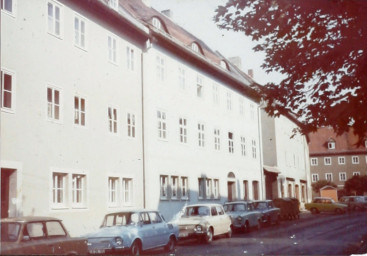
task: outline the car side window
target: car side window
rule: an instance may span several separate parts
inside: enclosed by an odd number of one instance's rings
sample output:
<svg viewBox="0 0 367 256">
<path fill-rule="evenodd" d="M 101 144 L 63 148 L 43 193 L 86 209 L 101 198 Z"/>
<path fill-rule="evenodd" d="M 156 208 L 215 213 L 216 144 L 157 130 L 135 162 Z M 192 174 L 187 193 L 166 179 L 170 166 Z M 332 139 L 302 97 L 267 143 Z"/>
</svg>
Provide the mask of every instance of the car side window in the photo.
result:
<svg viewBox="0 0 367 256">
<path fill-rule="evenodd" d="M 149 212 L 150 219 L 152 223 L 161 223 L 162 221 L 161 217 L 159 216 L 157 212 Z"/>
<path fill-rule="evenodd" d="M 215 206 L 211 207 L 211 215 L 214 216 L 218 215 L 216 208 L 214 207 Z"/>
<path fill-rule="evenodd" d="M 222 207 L 218 206 L 216 208 L 219 215 L 224 215 L 224 212 Z"/>
<path fill-rule="evenodd" d="M 26 225 L 26 229 L 29 236 L 32 239 L 42 238 L 46 236 L 46 233 L 43 224 L 40 222 L 35 222 L 33 223 L 29 223 Z"/>
<path fill-rule="evenodd" d="M 108 215 L 107 217 L 106 215 L 105 222 L 105 226 L 109 227 L 114 225 L 114 223 L 115 215 Z"/>
<path fill-rule="evenodd" d="M 66 236 L 65 230 L 63 228 L 60 222 L 56 221 L 49 221 L 45 223 L 47 224 L 46 225 L 48 236 Z"/>
<path fill-rule="evenodd" d="M 144 225 L 146 225 L 151 224 L 151 223 L 148 213 L 144 212 L 145 213 L 141 213 L 141 217 Z"/>
</svg>

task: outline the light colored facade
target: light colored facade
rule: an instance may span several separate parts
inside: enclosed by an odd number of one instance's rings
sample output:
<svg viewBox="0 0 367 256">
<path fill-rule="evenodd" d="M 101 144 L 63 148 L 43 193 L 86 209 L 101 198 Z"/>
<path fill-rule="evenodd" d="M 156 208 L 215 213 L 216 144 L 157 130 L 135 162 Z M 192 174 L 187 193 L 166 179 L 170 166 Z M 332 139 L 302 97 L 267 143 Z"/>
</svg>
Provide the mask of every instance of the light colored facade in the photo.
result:
<svg viewBox="0 0 367 256">
<path fill-rule="evenodd" d="M 266 193 L 266 198 L 270 199 L 278 197 L 296 197 L 302 204 L 311 200 L 311 193 L 310 170 L 308 152 L 308 146 L 306 137 L 297 133 L 293 136 L 293 130 L 298 128 L 297 124 L 292 120 L 282 115 L 276 118 L 270 117 L 262 110 L 262 134 L 264 157 L 264 170 Z"/>
<path fill-rule="evenodd" d="M 142 139 L 141 68 L 141 53 L 146 39 L 147 29 L 140 25 L 134 24 L 115 16 L 112 9 L 104 6 L 103 2 L 65 1 L 39 0 L 35 1 L 13 0 L 12 9 L 2 10 L 1 17 L 1 31 L 2 35 L 1 50 L 2 90 L 1 127 L 1 145 L 2 217 L 25 215 L 45 215 L 62 218 L 72 235 L 79 235 L 98 227 L 105 213 L 128 207 L 143 207 Z M 135 28 L 135 37 L 126 32 L 126 28 Z M 117 21 L 126 26 L 115 25 Z"/>
</svg>

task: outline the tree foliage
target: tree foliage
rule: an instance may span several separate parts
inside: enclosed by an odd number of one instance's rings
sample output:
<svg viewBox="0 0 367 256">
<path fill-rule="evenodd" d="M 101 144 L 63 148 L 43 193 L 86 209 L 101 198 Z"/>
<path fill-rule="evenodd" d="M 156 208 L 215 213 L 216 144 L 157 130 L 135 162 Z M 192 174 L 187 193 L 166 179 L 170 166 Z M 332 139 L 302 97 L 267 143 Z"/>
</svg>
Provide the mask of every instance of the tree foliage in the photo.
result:
<svg viewBox="0 0 367 256">
<path fill-rule="evenodd" d="M 354 192 L 358 195 L 363 195 L 365 191 L 366 193 L 367 191 L 367 175 L 363 175 L 363 176 L 356 175 L 349 179 L 345 182 L 344 188 L 349 195 L 353 192 Z"/>
<path fill-rule="evenodd" d="M 351 125 L 362 142 L 367 130 L 367 109 L 366 105 L 367 93 L 367 0 L 362 0 L 229 0 L 226 4 L 217 8 L 214 20 L 220 28 L 242 32 L 258 43 L 253 50 L 264 52 L 266 57 L 262 67 L 267 72 L 280 72 L 285 77 L 279 84 L 271 83 L 259 87 L 260 92 L 267 103 L 266 112 L 272 116 L 276 116 L 280 114 L 293 113 L 302 123 L 302 132 L 307 133 L 313 131 L 322 126 L 332 126 L 339 135 L 348 130 Z"/>
<path fill-rule="evenodd" d="M 315 193 L 319 193 L 321 188 L 325 186 L 331 186 L 336 188 L 337 187 L 336 184 L 330 181 L 324 180 L 320 180 L 314 183 L 312 183 L 312 188 Z"/>
</svg>

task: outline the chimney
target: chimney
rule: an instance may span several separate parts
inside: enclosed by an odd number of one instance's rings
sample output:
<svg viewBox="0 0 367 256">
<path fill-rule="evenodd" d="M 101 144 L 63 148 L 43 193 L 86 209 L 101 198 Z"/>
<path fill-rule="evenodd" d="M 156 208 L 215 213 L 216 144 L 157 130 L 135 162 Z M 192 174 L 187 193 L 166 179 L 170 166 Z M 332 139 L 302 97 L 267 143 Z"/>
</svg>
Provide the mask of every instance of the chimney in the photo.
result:
<svg viewBox="0 0 367 256">
<path fill-rule="evenodd" d="M 172 18 L 172 11 L 170 9 L 166 9 L 166 10 L 161 11 L 161 13 L 170 18 Z"/>
<path fill-rule="evenodd" d="M 231 63 L 235 65 L 235 66 L 241 70 L 242 69 L 242 65 L 241 58 L 238 56 L 234 56 L 236 57 L 230 57 L 228 58 Z"/>
<path fill-rule="evenodd" d="M 252 79 L 254 76 L 254 74 L 253 69 L 248 69 L 248 74 Z"/>
<path fill-rule="evenodd" d="M 149 0 L 142 0 L 142 1 L 147 7 L 151 7 L 151 1 Z"/>
</svg>

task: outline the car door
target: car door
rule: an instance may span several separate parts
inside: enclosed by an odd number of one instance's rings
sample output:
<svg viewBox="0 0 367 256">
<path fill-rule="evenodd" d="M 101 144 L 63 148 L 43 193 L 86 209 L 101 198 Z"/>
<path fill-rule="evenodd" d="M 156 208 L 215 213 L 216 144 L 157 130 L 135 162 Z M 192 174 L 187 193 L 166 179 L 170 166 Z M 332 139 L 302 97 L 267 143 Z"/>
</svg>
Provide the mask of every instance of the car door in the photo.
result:
<svg viewBox="0 0 367 256">
<path fill-rule="evenodd" d="M 249 221 L 251 227 L 256 226 L 258 222 L 257 215 L 255 212 L 255 208 L 253 203 L 248 203 L 247 206 L 247 214 Z"/>
<path fill-rule="evenodd" d="M 164 223 L 160 216 L 157 212 L 149 212 L 149 216 L 151 221 L 152 231 L 154 234 L 154 242 L 153 246 L 156 247 L 164 245 L 168 243 L 168 230 L 166 226 L 166 225 L 165 221 Z"/>
<path fill-rule="evenodd" d="M 26 253 L 35 255 L 36 254 L 55 254 L 55 249 L 52 245 L 48 243 L 47 234 L 45 226 L 43 222 L 29 222 L 24 226 L 23 235 L 23 239 L 28 241 L 24 241 L 25 248 L 26 249 L 24 249 Z"/>
<path fill-rule="evenodd" d="M 155 238 L 156 234 L 150 219 L 148 212 L 141 212 L 140 215 L 140 232 L 142 240 L 142 245 L 144 250 L 150 248 L 151 248 L 157 243 Z"/>
<path fill-rule="evenodd" d="M 216 212 L 217 210 L 219 224 L 221 228 L 221 233 L 226 233 L 228 230 L 230 226 L 230 219 L 229 221 L 227 214 L 226 216 L 224 210 L 222 206 L 216 206 Z"/>
<path fill-rule="evenodd" d="M 215 206 L 211 206 L 211 211 L 210 209 L 211 215 L 211 217 L 209 219 L 210 224 L 213 226 L 215 235 L 217 235 L 223 233 L 222 229 L 223 229 L 220 222 L 220 218 L 218 214 Z"/>
</svg>

